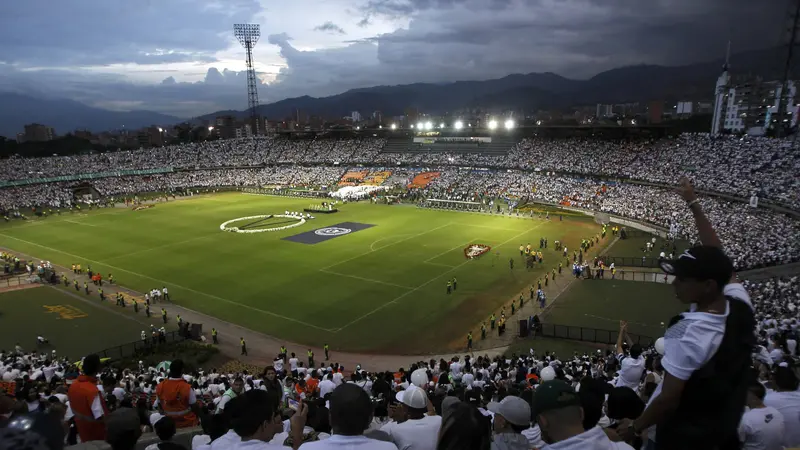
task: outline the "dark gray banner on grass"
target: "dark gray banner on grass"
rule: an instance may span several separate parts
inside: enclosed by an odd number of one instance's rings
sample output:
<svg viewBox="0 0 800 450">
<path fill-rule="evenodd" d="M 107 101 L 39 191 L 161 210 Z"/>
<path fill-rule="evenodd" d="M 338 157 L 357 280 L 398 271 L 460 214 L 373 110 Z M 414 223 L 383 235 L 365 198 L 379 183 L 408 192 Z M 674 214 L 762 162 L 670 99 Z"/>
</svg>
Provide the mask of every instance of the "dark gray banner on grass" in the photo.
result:
<svg viewBox="0 0 800 450">
<path fill-rule="evenodd" d="M 351 222 L 346 222 L 317 229 L 290 236 L 282 239 L 305 244 L 314 244 L 326 241 L 338 237 L 343 236 L 372 227 L 372 224 L 367 224 Z"/>
</svg>

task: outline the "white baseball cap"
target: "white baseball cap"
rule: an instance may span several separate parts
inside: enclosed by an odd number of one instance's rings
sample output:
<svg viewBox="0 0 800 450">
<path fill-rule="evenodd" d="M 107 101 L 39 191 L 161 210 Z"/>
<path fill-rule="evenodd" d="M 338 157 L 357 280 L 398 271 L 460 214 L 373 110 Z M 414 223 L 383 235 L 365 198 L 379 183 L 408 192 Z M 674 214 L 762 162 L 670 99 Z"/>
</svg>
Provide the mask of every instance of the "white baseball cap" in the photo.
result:
<svg viewBox="0 0 800 450">
<path fill-rule="evenodd" d="M 414 386 L 410 386 L 409 388 L 396 394 L 396 399 L 400 402 L 411 408 L 418 409 L 427 409 L 428 401 L 427 395 L 424 390 Z"/>
</svg>

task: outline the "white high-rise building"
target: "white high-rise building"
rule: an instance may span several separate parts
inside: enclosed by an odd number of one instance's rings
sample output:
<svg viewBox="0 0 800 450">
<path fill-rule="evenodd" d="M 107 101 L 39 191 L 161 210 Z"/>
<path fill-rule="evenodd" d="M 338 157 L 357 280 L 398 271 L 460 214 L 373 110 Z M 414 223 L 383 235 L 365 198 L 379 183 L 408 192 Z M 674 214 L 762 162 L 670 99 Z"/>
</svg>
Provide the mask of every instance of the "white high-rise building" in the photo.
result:
<svg viewBox="0 0 800 450">
<path fill-rule="evenodd" d="M 725 112 L 725 99 L 729 86 L 730 80 L 729 69 L 730 43 L 729 41 L 725 62 L 722 69 L 722 72 L 718 78 L 715 89 L 715 96 L 713 108 L 713 112 L 711 134 L 716 135 L 720 133 L 723 127 Z"/>
<path fill-rule="evenodd" d="M 362 118 L 360 112 L 356 111 L 352 111 L 350 117 L 353 122 L 360 122 Z"/>
</svg>

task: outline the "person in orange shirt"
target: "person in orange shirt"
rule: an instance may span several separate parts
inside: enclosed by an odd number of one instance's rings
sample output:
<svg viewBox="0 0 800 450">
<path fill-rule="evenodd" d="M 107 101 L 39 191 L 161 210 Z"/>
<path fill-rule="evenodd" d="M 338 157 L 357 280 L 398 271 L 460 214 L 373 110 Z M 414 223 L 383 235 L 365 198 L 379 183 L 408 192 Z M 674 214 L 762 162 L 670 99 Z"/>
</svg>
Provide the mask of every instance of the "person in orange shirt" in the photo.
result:
<svg viewBox="0 0 800 450">
<path fill-rule="evenodd" d="M 195 393 L 189 384 L 183 379 L 182 374 L 184 365 L 183 360 L 173 360 L 170 366 L 169 373 L 169 378 L 159 383 L 156 389 L 157 400 L 154 406 L 158 407 L 167 416 L 171 417 L 174 421 L 177 428 L 185 428 L 195 426 L 199 424 L 198 418 L 194 411 L 197 401 Z"/>
<path fill-rule="evenodd" d="M 67 395 L 71 409 L 73 413 L 78 433 L 82 442 L 97 441 L 104 441 L 106 437 L 106 431 L 105 418 L 109 413 L 104 400 L 98 388 L 97 374 L 101 364 L 99 356 L 95 354 L 90 354 L 84 358 L 82 368 L 83 372 L 70 387 Z"/>
<path fill-rule="evenodd" d="M 311 377 L 306 381 L 307 391 L 310 395 L 314 395 L 318 392 L 319 380 L 319 375 L 315 370 Z"/>
</svg>

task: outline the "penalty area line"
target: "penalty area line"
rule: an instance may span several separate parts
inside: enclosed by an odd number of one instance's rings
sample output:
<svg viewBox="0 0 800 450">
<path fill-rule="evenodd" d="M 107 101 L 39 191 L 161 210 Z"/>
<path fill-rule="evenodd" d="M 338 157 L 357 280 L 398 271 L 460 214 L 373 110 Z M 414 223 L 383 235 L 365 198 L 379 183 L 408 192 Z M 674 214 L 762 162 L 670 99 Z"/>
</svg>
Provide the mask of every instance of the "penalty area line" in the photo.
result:
<svg viewBox="0 0 800 450">
<path fill-rule="evenodd" d="M 416 234 L 411 235 L 406 238 L 377 248 L 373 250 L 372 245 L 370 250 L 361 254 L 346 259 L 330 265 L 323 268 L 320 270 L 328 270 L 334 267 L 370 254 L 388 247 L 413 239 L 438 230 L 447 227 L 453 224 L 449 221 L 448 223 L 432 229 Z"/>
<path fill-rule="evenodd" d="M 353 320 L 340 328 L 332 330 L 337 333 L 351 326 L 391 305 L 396 303 L 411 294 L 441 278 L 441 277 L 450 273 L 473 261 L 468 259 L 460 264 L 451 268 L 420 285 L 400 295 L 394 299 Z M 543 223 L 525 230 L 520 233 L 497 245 L 495 248 L 498 248 L 509 243 L 518 238 L 544 225 Z"/>
<path fill-rule="evenodd" d="M 372 283 L 385 285 L 395 287 L 406 289 L 414 289 L 411 287 L 397 284 L 358 276 L 349 274 L 341 273 L 325 269 L 321 269 L 318 271 L 332 275 L 345 277 L 359 280 Z"/>
<path fill-rule="evenodd" d="M 150 280 L 159 283 L 163 286 L 171 286 L 189 292 L 236 306 L 278 318 L 322 331 L 329 332 L 335 332 L 335 330 L 322 327 L 276 313 L 224 298 L 186 287 L 175 283 L 162 280 L 108 264 L 101 261 L 93 260 L 87 258 L 33 242 L 28 241 L 12 236 L 4 234 L 0 234 L 3 237 L 21 242 L 47 250 L 65 255 L 75 259 L 97 264 L 113 269 L 118 272 L 127 273 L 141 278 Z"/>
</svg>

